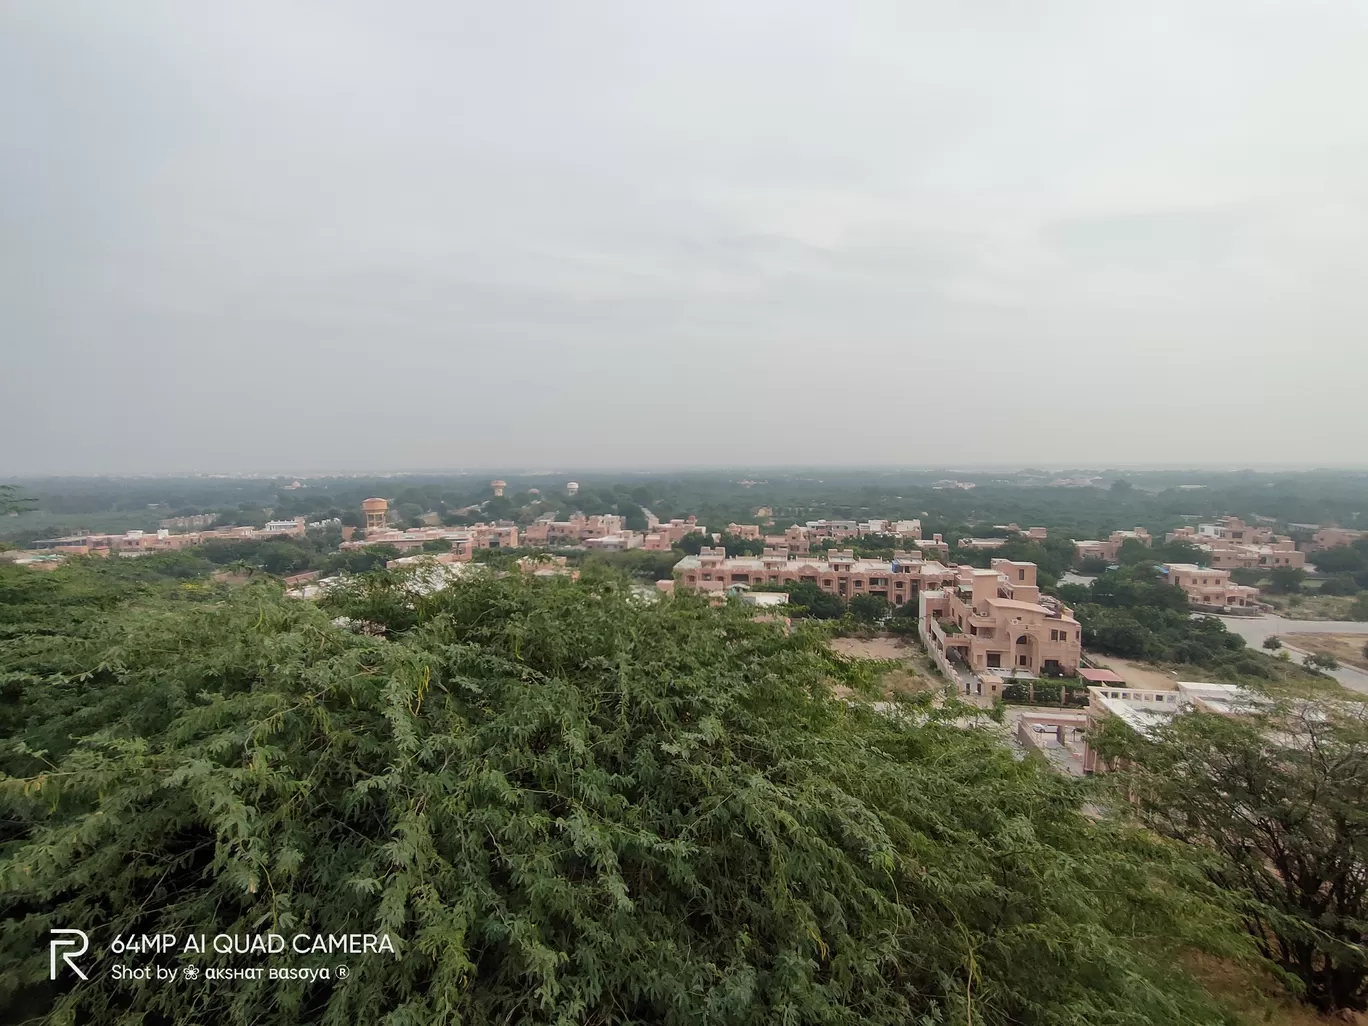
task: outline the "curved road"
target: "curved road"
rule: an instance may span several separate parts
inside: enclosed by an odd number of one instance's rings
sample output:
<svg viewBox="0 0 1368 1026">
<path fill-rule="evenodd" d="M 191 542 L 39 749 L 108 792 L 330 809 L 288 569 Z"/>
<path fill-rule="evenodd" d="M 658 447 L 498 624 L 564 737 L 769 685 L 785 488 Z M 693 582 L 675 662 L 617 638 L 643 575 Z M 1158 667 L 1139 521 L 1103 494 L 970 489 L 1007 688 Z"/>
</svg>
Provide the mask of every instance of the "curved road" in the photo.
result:
<svg viewBox="0 0 1368 1026">
<path fill-rule="evenodd" d="M 1368 622 L 1348 621 L 1320 621 L 1287 619 L 1276 615 L 1267 615 L 1256 617 L 1239 617 L 1223 616 L 1219 617 L 1230 631 L 1243 637 L 1251 647 L 1260 648 L 1264 640 L 1270 636 L 1294 633 L 1330 633 L 1363 635 L 1368 641 Z M 1368 673 L 1353 667 L 1342 666 L 1338 670 L 1330 671 L 1331 675 L 1352 690 L 1368 693 Z M 1297 655 L 1305 655 L 1304 651 L 1288 645 L 1288 650 Z"/>
</svg>

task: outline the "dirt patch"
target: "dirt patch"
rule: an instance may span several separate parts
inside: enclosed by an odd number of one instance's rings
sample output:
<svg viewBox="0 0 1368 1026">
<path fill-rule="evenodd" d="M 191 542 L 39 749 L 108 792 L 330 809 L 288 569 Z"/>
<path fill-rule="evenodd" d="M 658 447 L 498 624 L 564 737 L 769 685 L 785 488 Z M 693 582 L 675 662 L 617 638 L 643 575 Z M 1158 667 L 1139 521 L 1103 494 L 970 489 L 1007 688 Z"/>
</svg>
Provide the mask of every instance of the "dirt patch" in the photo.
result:
<svg viewBox="0 0 1368 1026">
<path fill-rule="evenodd" d="M 1130 687 L 1157 690 L 1176 690 L 1177 677 L 1154 666 L 1110 656 L 1092 656 L 1093 661 L 1100 666 L 1111 669 L 1123 678 Z"/>
<path fill-rule="evenodd" d="M 915 646 L 898 637 L 892 636 L 879 636 L 871 638 L 837 637 L 830 640 L 830 647 L 839 654 L 854 658 L 877 660 L 894 660 L 907 658 L 913 653 Z"/>
<path fill-rule="evenodd" d="M 1286 644 L 1301 651 L 1314 653 L 1331 655 L 1341 663 L 1368 670 L 1368 655 L 1365 655 L 1364 647 L 1368 642 L 1368 635 L 1356 634 L 1311 633 L 1291 633 L 1279 636 Z"/>
<path fill-rule="evenodd" d="M 1336 1015 L 1320 1015 L 1312 1008 L 1297 1002 L 1269 976 L 1207 955 L 1192 953 L 1183 960 L 1192 975 L 1215 997 L 1223 1002 L 1247 1022 L 1278 1026 L 1354 1026 L 1368 1022 L 1368 1018 L 1352 1012 Z"/>
<path fill-rule="evenodd" d="M 938 683 L 928 676 L 920 675 L 909 669 L 897 669 L 886 674 L 880 679 L 886 694 L 893 695 L 898 694 L 909 695 L 936 688 Z"/>
<path fill-rule="evenodd" d="M 1354 619 L 1349 613 L 1355 602 L 1354 596 L 1323 596 L 1310 594 L 1290 596 L 1270 595 L 1266 593 L 1261 598 L 1275 608 L 1280 615 L 1288 619 L 1299 620 L 1337 620 L 1350 621 Z"/>
<path fill-rule="evenodd" d="M 915 642 L 900 636 L 883 634 L 868 638 L 840 637 L 830 639 L 829 644 L 832 650 L 849 658 L 896 662 L 896 666 L 881 674 L 878 681 L 884 695 L 890 696 L 898 694 L 908 695 L 942 686 L 923 650 Z"/>
</svg>

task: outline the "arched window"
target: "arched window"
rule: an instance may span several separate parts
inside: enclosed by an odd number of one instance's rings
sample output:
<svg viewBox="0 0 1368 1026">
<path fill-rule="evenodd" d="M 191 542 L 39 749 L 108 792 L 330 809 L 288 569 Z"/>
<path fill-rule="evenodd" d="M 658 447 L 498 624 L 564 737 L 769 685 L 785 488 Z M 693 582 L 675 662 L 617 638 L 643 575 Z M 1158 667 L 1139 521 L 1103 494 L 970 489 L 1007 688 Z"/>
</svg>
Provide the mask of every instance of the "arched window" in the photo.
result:
<svg viewBox="0 0 1368 1026">
<path fill-rule="evenodd" d="M 1028 642 L 1028 635 L 1022 635 L 1017 638 L 1016 644 L 1021 645 L 1026 645 Z"/>
</svg>

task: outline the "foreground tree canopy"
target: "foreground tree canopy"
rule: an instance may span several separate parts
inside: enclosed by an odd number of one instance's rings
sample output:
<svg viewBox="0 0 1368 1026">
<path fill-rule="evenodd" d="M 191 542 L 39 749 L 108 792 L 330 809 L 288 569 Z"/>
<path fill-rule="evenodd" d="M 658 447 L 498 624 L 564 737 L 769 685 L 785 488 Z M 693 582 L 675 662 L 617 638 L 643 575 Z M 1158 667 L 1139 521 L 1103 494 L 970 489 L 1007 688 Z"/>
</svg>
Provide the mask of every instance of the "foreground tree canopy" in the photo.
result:
<svg viewBox="0 0 1368 1026">
<path fill-rule="evenodd" d="M 1207 872 L 1225 891 L 1246 896 L 1241 911 L 1249 932 L 1264 955 L 1298 980 L 1307 1001 L 1326 1011 L 1368 1006 L 1368 731 L 1368 707 L 1356 701 L 1310 701 L 1284 697 L 1238 717 L 1201 713 L 1180 716 L 1144 737 L 1112 724 L 1093 741 L 1103 754 L 1124 764 L 1128 792 L 1148 822 L 1165 835 L 1218 852 Z"/>
<path fill-rule="evenodd" d="M 99 603 L 99 570 L 77 564 L 46 575 L 0 568 L 3 691 L 0 1003 L 49 1022 L 380 1023 L 783 1023 L 1165 1024 L 1227 1021 L 1174 965 L 1180 948 L 1240 937 L 1176 847 L 1084 814 L 1082 785 L 1012 756 L 988 737 L 923 715 L 894 718 L 830 696 L 833 683 L 862 686 L 861 670 L 832 656 L 814 633 L 789 633 L 686 597 L 645 605 L 619 580 L 476 579 L 422 598 L 392 575 L 371 576 L 324 608 L 285 599 L 270 581 L 207 595 L 193 582 Z M 347 956 L 170 955 L 162 965 L 350 967 L 346 979 L 164 984 L 109 979 L 113 964 L 150 961 L 110 954 L 110 938 L 122 934 L 389 934 L 397 953 Z M 92 933 L 88 983 L 67 974 L 48 984 L 48 929 L 77 926 Z"/>
</svg>

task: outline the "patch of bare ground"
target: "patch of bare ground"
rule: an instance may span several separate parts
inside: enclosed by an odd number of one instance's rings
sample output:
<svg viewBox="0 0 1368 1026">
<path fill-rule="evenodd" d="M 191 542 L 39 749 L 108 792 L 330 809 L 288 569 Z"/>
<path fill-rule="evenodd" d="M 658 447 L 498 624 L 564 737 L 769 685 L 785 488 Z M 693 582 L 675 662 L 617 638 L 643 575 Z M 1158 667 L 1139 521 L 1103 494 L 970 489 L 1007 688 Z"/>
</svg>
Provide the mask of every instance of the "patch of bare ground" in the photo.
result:
<svg viewBox="0 0 1368 1026">
<path fill-rule="evenodd" d="M 925 691 L 938 687 L 937 682 L 932 678 L 918 674 L 909 669 L 899 669 L 888 672 L 881 680 L 887 694 L 911 694 Z"/>
<path fill-rule="evenodd" d="M 829 643 L 833 651 L 850 658 L 895 662 L 895 666 L 886 671 L 879 680 L 886 695 L 918 693 L 943 686 L 922 649 L 915 641 L 897 635 L 880 634 L 867 638 L 847 637 L 832 638 Z"/>
<path fill-rule="evenodd" d="M 1270 595 L 1265 593 L 1261 598 L 1274 607 L 1278 614 L 1286 618 L 1296 620 L 1337 620 L 1352 621 L 1351 609 L 1356 601 L 1353 596 L 1324 596 L 1312 594 L 1300 594 L 1289 596 Z"/>
<path fill-rule="evenodd" d="M 1323 1014 L 1293 998 L 1272 978 L 1220 959 L 1200 954 L 1194 954 L 1185 959 L 1188 970 L 1215 997 L 1224 1003 L 1245 1022 L 1265 1026 L 1368 1026 L 1368 1015 L 1349 1011 L 1333 1014 Z"/>
<path fill-rule="evenodd" d="M 1176 690 L 1177 677 L 1155 666 L 1111 656 L 1093 656 L 1093 661 L 1098 665 L 1112 670 L 1123 678 L 1129 686 L 1155 690 Z"/>
<path fill-rule="evenodd" d="M 894 635 L 877 635 L 869 638 L 845 637 L 832 638 L 829 643 L 832 649 L 840 654 L 855 658 L 879 660 L 895 660 L 905 658 L 916 649 L 916 645 Z"/>
<path fill-rule="evenodd" d="M 1368 642 L 1368 636 L 1361 634 L 1310 633 L 1296 632 L 1282 635 L 1281 639 L 1288 645 L 1301 651 L 1314 653 L 1331 655 L 1341 663 L 1368 670 L 1368 653 L 1365 653 L 1365 646 Z"/>
</svg>

